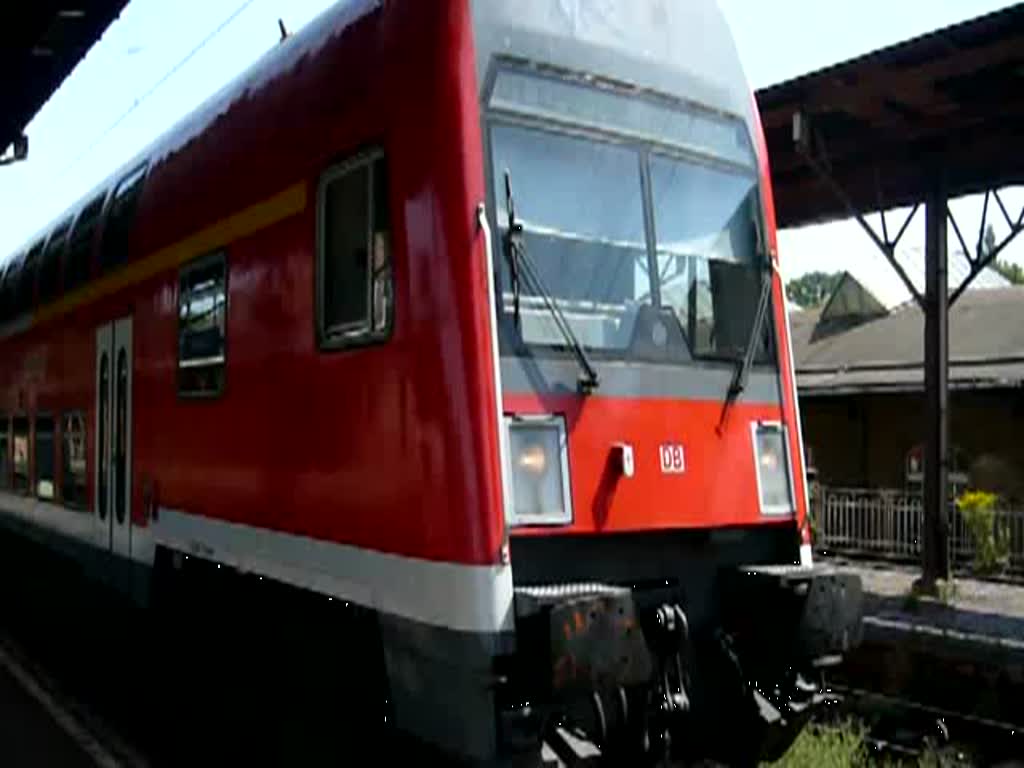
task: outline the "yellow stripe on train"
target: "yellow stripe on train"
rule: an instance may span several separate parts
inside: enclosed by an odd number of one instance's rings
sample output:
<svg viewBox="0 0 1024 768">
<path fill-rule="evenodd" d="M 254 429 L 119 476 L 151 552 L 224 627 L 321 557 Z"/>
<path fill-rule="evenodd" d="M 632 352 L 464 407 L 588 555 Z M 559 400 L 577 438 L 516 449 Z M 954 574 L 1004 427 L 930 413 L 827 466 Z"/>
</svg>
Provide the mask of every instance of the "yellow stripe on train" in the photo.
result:
<svg viewBox="0 0 1024 768">
<path fill-rule="evenodd" d="M 127 265 L 110 275 L 93 281 L 53 303 L 39 309 L 33 317 L 31 325 L 44 323 L 131 286 L 145 281 L 166 270 L 175 269 L 197 257 L 257 232 L 305 210 L 307 203 L 307 184 L 300 182 L 259 203 L 253 205 L 219 221 L 179 241 Z"/>
</svg>

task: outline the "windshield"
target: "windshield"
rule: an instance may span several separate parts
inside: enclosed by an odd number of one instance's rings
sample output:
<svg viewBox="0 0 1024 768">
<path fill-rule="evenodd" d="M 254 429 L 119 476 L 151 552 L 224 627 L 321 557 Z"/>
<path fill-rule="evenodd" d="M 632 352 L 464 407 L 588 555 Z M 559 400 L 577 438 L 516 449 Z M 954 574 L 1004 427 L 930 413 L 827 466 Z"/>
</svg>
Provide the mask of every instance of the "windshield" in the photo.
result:
<svg viewBox="0 0 1024 768">
<path fill-rule="evenodd" d="M 739 360 L 744 356 L 757 312 L 767 261 L 760 241 L 761 212 L 756 155 L 744 120 L 660 95 L 580 77 L 508 67 L 498 71 L 488 101 L 490 160 L 499 249 L 502 345 L 503 351 L 567 350 L 567 335 L 553 316 L 561 313 L 581 347 L 598 359 L 644 359 L 660 361 L 703 359 Z M 518 257 L 510 258 L 505 178 L 507 171 L 516 207 L 516 226 L 521 228 L 521 245 L 543 286 L 514 278 L 520 274 Z M 755 362 L 773 362 L 770 319 L 753 351 Z"/>
<path fill-rule="evenodd" d="M 636 318 L 636 307 L 648 298 L 647 255 L 639 160 L 634 152 L 621 147 L 510 126 L 494 126 L 495 173 L 510 172 L 526 248 L 543 284 L 556 300 L 583 347 L 597 350 L 622 350 L 628 348 Z M 520 298 L 520 333 L 527 344 L 562 345 L 563 338 L 541 298 L 524 285 Z M 509 288 L 508 263 L 502 259 L 504 311 L 511 312 L 514 298 Z M 503 189 L 499 192 L 499 226 L 505 236 L 508 220 Z"/>
<path fill-rule="evenodd" d="M 736 359 L 743 356 L 758 303 L 763 267 L 758 251 L 758 185 L 755 170 L 653 153 L 644 143 L 606 141 L 527 125 L 494 121 L 491 126 L 492 170 L 499 232 L 504 243 L 509 229 L 503 175 L 510 173 L 518 223 L 522 226 L 525 248 L 542 280 L 584 348 L 606 357 L 675 360 L 698 358 Z M 543 299 L 523 283 L 520 288 L 518 317 L 508 262 L 503 253 L 499 260 L 505 342 L 535 348 L 564 348 L 565 341 Z M 768 343 L 759 345 L 758 360 L 770 360 Z"/>
<path fill-rule="evenodd" d="M 662 305 L 671 308 L 682 326 L 694 356 L 737 358 L 744 354 L 755 317 L 760 290 L 762 270 L 758 262 L 758 190 L 756 176 L 751 172 L 736 171 L 653 155 L 650 159 L 651 194 L 656 235 L 657 281 Z M 765 360 L 771 350 L 766 341 L 759 346 L 754 360 Z"/>
</svg>

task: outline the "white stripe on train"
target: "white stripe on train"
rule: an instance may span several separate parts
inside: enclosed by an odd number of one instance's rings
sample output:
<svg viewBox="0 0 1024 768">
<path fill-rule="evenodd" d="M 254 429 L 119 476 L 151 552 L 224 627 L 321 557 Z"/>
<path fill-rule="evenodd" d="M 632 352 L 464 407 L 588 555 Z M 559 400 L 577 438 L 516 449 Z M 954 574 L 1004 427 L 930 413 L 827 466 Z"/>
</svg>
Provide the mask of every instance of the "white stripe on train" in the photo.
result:
<svg viewBox="0 0 1024 768">
<path fill-rule="evenodd" d="M 513 598 L 512 571 L 509 565 L 471 565 L 414 558 L 223 521 L 162 507 L 149 528 L 132 528 L 131 560 L 152 566 L 157 545 L 344 600 L 348 600 L 382 612 L 434 626 L 467 632 L 489 633 L 513 630 Z M 33 498 L 0 492 L 0 509 L 7 516 L 99 549 L 106 549 L 94 515 L 71 510 Z"/>
</svg>

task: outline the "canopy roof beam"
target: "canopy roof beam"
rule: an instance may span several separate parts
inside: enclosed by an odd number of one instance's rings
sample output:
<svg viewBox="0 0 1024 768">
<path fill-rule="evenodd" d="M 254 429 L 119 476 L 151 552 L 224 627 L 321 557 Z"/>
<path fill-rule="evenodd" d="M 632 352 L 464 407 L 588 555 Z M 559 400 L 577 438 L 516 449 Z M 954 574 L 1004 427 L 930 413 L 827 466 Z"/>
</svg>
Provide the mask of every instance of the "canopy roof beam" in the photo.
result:
<svg viewBox="0 0 1024 768">
<path fill-rule="evenodd" d="M 880 236 L 830 170 L 824 136 L 815 130 L 805 112 L 794 112 L 792 120 L 795 151 L 833 193 L 847 213 L 856 220 L 887 259 L 924 313 L 925 405 L 923 414 L 926 437 L 924 471 L 922 574 L 915 587 L 929 593 L 937 592 L 938 584 L 950 577 L 948 538 L 950 504 L 949 485 L 948 392 L 948 312 L 949 306 L 947 221 L 953 221 L 958 240 L 964 245 L 962 234 L 948 209 L 948 193 L 941 155 L 937 152 L 928 159 L 929 182 L 925 194 L 925 295 L 921 294 L 895 256 L 895 250 L 921 203 L 916 201 L 894 240 L 889 237 L 879 174 L 875 173 L 875 196 L 883 228 Z M 960 293 L 994 255 L 980 254 L 972 261 L 972 273 L 960 288 Z"/>
<path fill-rule="evenodd" d="M 981 272 L 992 264 L 1006 247 L 1024 230 L 1024 205 L 1016 220 L 1012 220 L 996 188 L 986 191 L 979 230 L 979 236 L 975 252 L 973 256 L 968 249 L 952 211 L 948 211 L 948 217 L 965 255 L 971 265 L 971 270 L 950 296 L 949 305 L 953 305 Z M 990 196 L 995 199 L 1009 228 L 1009 232 L 1004 239 L 986 251 L 984 241 L 984 233 L 986 228 Z"/>
<path fill-rule="evenodd" d="M 914 204 L 894 239 L 889 238 L 881 192 L 881 185 L 876 171 L 876 196 L 882 224 L 881 237 L 829 170 L 824 137 L 814 129 L 807 114 L 797 111 L 793 116 L 793 136 L 797 151 L 822 182 L 828 186 L 850 216 L 855 219 L 888 261 L 920 308 L 925 309 L 924 298 L 895 256 L 896 249 L 919 207 L 919 203 Z"/>
</svg>

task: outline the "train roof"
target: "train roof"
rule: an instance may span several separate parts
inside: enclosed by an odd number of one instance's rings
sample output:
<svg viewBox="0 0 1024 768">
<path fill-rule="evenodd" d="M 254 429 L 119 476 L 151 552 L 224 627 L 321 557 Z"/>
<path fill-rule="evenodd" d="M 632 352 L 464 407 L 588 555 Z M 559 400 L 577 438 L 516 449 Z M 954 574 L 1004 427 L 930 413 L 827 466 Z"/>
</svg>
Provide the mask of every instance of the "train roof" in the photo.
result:
<svg viewBox="0 0 1024 768">
<path fill-rule="evenodd" d="M 729 27 L 715 0 L 646 0 L 642 4 L 632 0 L 559 0 L 521 0 L 512 4 L 503 0 L 470 0 L 474 15 L 478 76 L 482 88 L 486 87 L 488 71 L 494 57 L 503 55 L 587 74 L 662 93 L 686 101 L 698 102 L 704 107 L 743 117 L 752 127 L 754 119 L 754 102 Z"/>
<path fill-rule="evenodd" d="M 489 69 L 496 56 L 539 62 L 662 93 L 743 118 L 753 131 L 754 105 L 728 26 L 714 0 L 694 0 L 682 4 L 673 0 L 648 0 L 640 6 L 633 0 L 607 0 L 598 4 L 589 0 L 522 0 L 513 4 L 502 0 L 470 0 L 476 37 L 478 78 L 482 89 L 487 86 Z M 100 194 L 108 196 L 122 178 L 146 164 L 150 172 L 205 132 L 236 104 L 271 80 L 284 76 L 359 20 L 383 6 L 382 0 L 340 0 L 295 34 L 275 46 L 238 77 L 176 123 L 162 135 L 32 235 L 14 252 L 0 262 L 0 277 L 60 223 L 76 215 Z"/>
</svg>

